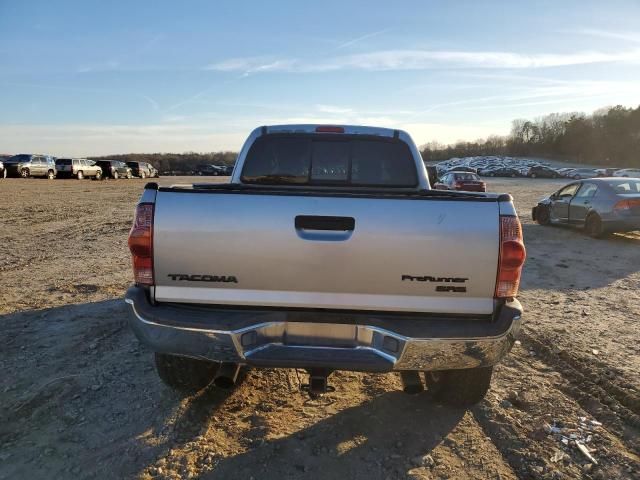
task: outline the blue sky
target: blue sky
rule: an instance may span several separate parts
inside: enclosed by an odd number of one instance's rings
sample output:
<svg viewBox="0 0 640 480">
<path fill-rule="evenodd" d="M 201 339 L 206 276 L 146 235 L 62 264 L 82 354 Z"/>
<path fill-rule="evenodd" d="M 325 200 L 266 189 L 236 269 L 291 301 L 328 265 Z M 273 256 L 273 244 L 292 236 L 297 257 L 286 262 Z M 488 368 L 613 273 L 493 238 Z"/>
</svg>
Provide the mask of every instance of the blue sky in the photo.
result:
<svg viewBox="0 0 640 480">
<path fill-rule="evenodd" d="M 508 132 L 512 118 L 530 118 L 557 111 L 591 111 L 609 104 L 640 105 L 640 2 L 634 1 L 405 1 L 246 2 L 242 1 L 38 1 L 0 0 L 0 153 L 39 151 L 59 155 L 83 155 L 134 152 L 237 150 L 252 127 L 264 124 L 310 122 L 367 124 L 408 129 L 418 144 L 436 140 L 446 143 Z"/>
</svg>

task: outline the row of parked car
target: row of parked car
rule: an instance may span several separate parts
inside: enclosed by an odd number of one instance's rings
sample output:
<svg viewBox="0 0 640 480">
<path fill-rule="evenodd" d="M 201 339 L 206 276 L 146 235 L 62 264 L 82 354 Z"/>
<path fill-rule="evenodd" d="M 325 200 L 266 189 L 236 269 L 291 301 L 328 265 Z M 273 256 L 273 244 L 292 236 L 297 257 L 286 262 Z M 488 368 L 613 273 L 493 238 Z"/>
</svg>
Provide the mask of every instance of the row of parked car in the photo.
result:
<svg viewBox="0 0 640 480">
<path fill-rule="evenodd" d="M 439 177 L 448 172 L 467 172 L 486 177 L 506 177 L 553 178 L 563 178 L 582 179 L 598 177 L 633 177 L 640 176 L 640 169 L 597 168 L 557 168 L 546 162 L 541 162 L 529 159 L 508 157 L 500 157 L 491 156 L 487 157 L 476 157 L 454 158 L 435 164 Z"/>
<path fill-rule="evenodd" d="M 159 177 L 158 170 L 152 165 L 146 162 L 125 162 L 114 160 L 100 160 L 96 161 L 83 158 L 56 158 L 50 155 L 28 154 L 19 154 L 0 160 L 0 178 L 5 178 L 9 176 L 26 178 L 33 177 L 43 177 L 51 179 L 58 178 L 75 178 L 79 179 L 90 178 L 98 180 L 105 178 L 155 178 Z"/>
</svg>

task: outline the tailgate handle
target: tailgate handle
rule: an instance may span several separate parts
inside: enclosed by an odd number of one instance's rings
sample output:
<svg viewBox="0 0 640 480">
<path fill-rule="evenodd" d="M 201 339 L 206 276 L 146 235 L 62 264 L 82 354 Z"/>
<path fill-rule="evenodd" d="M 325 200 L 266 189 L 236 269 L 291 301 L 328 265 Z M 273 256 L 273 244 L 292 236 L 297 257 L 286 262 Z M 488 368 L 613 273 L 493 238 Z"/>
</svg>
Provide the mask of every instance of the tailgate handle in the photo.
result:
<svg viewBox="0 0 640 480">
<path fill-rule="evenodd" d="M 301 215 L 295 217 L 295 228 L 298 230 L 312 230 L 335 231 L 353 231 L 355 227 L 355 219 L 352 217 L 330 216 L 313 216 Z"/>
</svg>

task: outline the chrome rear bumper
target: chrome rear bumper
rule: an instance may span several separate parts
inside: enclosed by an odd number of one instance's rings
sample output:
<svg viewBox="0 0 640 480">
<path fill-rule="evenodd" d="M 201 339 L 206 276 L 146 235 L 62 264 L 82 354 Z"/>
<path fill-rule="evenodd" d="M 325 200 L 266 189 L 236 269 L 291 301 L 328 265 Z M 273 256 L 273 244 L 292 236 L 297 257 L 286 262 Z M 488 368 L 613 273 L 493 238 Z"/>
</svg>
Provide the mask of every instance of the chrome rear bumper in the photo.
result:
<svg viewBox="0 0 640 480">
<path fill-rule="evenodd" d="M 345 370 L 383 372 L 395 370 L 441 370 L 490 366 L 500 361 L 510 350 L 520 329 L 522 310 L 517 299 L 502 306 L 495 318 L 445 318 L 426 315 L 399 315 L 362 312 L 354 313 L 337 312 L 249 310 L 169 304 L 151 305 L 143 288 L 131 287 L 127 293 L 125 300 L 132 308 L 129 322 L 138 339 L 154 351 L 220 362 L 233 362 L 259 367 L 282 368 L 323 368 L 331 370 Z"/>
</svg>

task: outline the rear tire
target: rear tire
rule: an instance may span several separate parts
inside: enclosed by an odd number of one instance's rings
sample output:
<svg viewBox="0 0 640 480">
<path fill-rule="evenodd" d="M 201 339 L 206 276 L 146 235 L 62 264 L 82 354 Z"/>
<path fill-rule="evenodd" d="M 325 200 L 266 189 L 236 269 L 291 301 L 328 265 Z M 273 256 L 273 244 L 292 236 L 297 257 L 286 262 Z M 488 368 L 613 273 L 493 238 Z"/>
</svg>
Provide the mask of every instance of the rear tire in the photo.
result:
<svg viewBox="0 0 640 480">
<path fill-rule="evenodd" d="M 97 171 L 94 178 L 96 179 L 94 180 L 101 180 L 102 178 L 102 173 L 101 171 Z"/>
<path fill-rule="evenodd" d="M 79 181 L 80 180 L 84 179 L 84 176 L 83 171 L 78 171 L 76 175 L 76 177 Z"/>
<path fill-rule="evenodd" d="M 141 179 L 145 179 L 146 177 L 146 176 L 145 172 L 140 172 L 140 177 Z"/>
<path fill-rule="evenodd" d="M 206 387 L 212 382 L 219 367 L 218 363 L 171 355 L 167 354 L 155 353 L 155 364 L 157 372 L 161 380 L 168 386 L 180 392 L 187 394 L 194 393 Z"/>
<path fill-rule="evenodd" d="M 118 172 L 116 171 L 114 171 L 112 175 L 113 180 L 114 179 L 118 179 L 119 177 Z"/>
<path fill-rule="evenodd" d="M 20 176 L 23 178 L 29 178 L 30 174 L 29 169 L 25 168 L 20 171 Z"/>
<path fill-rule="evenodd" d="M 423 372 L 430 396 L 436 400 L 437 402 L 457 407 L 469 407 L 481 401 L 485 396 L 490 386 L 493 369 L 493 367 Z"/>
<path fill-rule="evenodd" d="M 593 238 L 601 238 L 605 235 L 602 226 L 602 222 L 599 216 L 595 214 L 590 214 L 587 218 L 585 222 L 585 232 Z"/>
<path fill-rule="evenodd" d="M 53 170 L 49 170 L 47 173 L 47 177 L 50 181 L 51 180 L 55 179 L 55 174 Z"/>
</svg>

